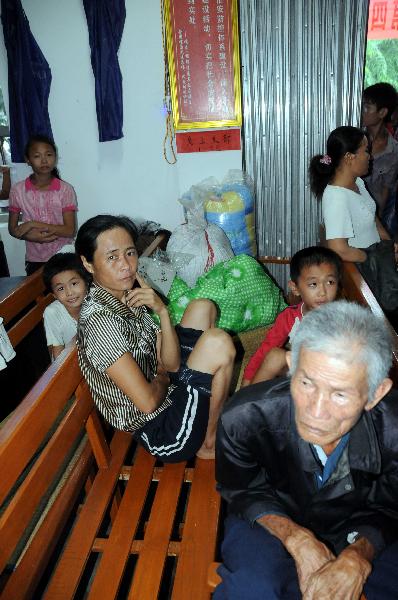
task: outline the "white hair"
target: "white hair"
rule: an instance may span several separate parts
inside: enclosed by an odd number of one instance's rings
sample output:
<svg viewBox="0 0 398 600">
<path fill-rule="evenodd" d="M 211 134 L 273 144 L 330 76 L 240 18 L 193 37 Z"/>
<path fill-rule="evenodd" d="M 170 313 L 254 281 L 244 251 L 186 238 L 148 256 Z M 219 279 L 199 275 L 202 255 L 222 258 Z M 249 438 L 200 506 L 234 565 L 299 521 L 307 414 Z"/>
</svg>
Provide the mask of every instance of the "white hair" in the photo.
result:
<svg viewBox="0 0 398 600">
<path fill-rule="evenodd" d="M 362 363 L 367 367 L 368 389 L 368 402 L 372 401 L 377 388 L 388 375 L 392 362 L 392 340 L 390 332 L 382 319 L 376 316 L 369 310 L 353 302 L 341 300 L 326 304 L 307 313 L 303 319 L 292 341 L 291 348 L 291 362 L 290 375 L 294 374 L 297 367 L 301 347 L 314 351 L 321 352 L 331 357 L 346 361 L 347 364 L 356 363 Z"/>
</svg>

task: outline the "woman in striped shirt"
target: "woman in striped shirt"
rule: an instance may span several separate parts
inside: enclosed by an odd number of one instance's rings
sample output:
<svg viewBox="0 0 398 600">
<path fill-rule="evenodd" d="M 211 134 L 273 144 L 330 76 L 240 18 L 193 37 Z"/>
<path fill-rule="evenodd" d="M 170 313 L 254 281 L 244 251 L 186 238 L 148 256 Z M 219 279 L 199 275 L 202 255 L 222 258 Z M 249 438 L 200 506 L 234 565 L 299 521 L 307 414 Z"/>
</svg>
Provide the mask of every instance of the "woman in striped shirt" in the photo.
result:
<svg viewBox="0 0 398 600">
<path fill-rule="evenodd" d="M 116 428 L 132 432 L 148 451 L 165 462 L 185 460 L 196 454 L 201 458 L 213 458 L 217 420 L 229 390 L 235 353 L 231 338 L 227 333 L 214 327 L 217 310 L 210 300 L 195 300 L 188 305 L 180 325 L 173 327 L 166 307 L 160 298 L 142 279 L 137 272 L 138 257 L 134 242 L 136 233 L 134 224 L 128 218 L 100 214 L 83 224 L 77 235 L 76 250 L 93 279 L 93 283 L 82 306 L 77 337 L 79 363 L 90 388 L 96 405 L 105 418 Z M 148 313 L 147 307 L 160 317 L 160 329 L 154 322 Z"/>
</svg>

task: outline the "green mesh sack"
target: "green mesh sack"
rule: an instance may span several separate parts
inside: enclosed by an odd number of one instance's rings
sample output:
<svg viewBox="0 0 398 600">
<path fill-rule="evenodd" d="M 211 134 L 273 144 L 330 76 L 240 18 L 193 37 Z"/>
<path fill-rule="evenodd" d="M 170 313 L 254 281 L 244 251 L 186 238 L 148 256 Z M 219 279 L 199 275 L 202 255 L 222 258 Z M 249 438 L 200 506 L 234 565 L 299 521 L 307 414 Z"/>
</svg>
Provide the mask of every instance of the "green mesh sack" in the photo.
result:
<svg viewBox="0 0 398 600">
<path fill-rule="evenodd" d="M 237 333 L 273 323 L 276 317 L 286 306 L 285 302 L 279 289 L 255 259 L 246 255 L 239 255 L 226 262 L 217 264 L 210 271 L 199 277 L 194 288 L 189 288 L 187 284 L 179 278 L 175 278 L 168 294 L 169 303 L 168 308 L 173 325 L 179 323 L 187 306 L 192 299 L 206 298 L 215 302 L 219 309 L 219 317 L 217 321 L 217 326 Z"/>
</svg>

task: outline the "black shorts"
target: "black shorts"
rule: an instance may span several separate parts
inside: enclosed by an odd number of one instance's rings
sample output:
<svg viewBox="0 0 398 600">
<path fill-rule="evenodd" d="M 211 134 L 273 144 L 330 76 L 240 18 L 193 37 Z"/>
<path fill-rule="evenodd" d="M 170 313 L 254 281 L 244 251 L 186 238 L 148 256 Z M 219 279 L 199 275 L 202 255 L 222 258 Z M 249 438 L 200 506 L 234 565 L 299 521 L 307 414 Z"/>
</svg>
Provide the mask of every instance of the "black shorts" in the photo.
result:
<svg viewBox="0 0 398 600">
<path fill-rule="evenodd" d="M 155 418 L 135 433 L 135 437 L 147 450 L 151 454 L 157 457 L 164 462 L 178 462 L 186 460 L 194 456 L 201 446 L 204 440 L 207 428 L 209 415 L 209 400 L 211 393 L 212 374 L 191 370 L 186 363 L 193 348 L 203 331 L 186 328 L 176 325 L 176 332 L 179 339 L 181 350 L 181 360 L 179 370 L 175 373 L 170 373 L 170 380 L 172 389 L 169 394 L 172 404 L 164 410 Z"/>
</svg>

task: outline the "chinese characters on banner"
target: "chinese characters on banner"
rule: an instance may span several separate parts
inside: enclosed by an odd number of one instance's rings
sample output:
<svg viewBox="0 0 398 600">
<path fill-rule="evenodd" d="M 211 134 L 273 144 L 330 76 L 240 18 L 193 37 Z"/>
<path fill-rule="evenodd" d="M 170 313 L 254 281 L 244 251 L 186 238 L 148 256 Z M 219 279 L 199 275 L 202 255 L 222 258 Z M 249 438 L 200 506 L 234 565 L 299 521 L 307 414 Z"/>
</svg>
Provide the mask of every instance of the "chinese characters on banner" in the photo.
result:
<svg viewBox="0 0 398 600">
<path fill-rule="evenodd" d="M 398 0 L 370 0 L 369 6 L 368 39 L 377 39 L 398 38 Z"/>
<path fill-rule="evenodd" d="M 177 153 L 207 152 L 210 151 L 235 150 L 239 150 L 241 148 L 240 139 L 240 128 L 234 128 L 232 129 L 215 131 L 214 130 L 195 132 L 186 132 L 176 133 Z"/>
<path fill-rule="evenodd" d="M 168 47 L 174 121 L 176 129 L 183 129 L 215 127 L 241 124 L 240 89 L 236 0 L 168 0 L 169 14 Z"/>
</svg>

